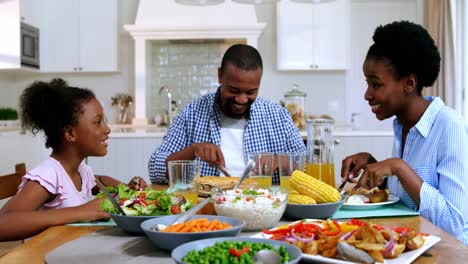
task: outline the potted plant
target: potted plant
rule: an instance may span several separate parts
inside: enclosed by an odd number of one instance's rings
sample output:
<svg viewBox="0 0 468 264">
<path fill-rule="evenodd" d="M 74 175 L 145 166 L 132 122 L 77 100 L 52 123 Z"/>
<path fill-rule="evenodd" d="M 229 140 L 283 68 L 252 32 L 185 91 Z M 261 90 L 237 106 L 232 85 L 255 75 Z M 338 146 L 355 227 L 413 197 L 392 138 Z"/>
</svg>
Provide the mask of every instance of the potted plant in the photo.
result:
<svg viewBox="0 0 468 264">
<path fill-rule="evenodd" d="M 18 113 L 15 109 L 7 107 L 0 107 L 0 126 L 12 126 L 19 125 L 18 118 Z"/>
</svg>

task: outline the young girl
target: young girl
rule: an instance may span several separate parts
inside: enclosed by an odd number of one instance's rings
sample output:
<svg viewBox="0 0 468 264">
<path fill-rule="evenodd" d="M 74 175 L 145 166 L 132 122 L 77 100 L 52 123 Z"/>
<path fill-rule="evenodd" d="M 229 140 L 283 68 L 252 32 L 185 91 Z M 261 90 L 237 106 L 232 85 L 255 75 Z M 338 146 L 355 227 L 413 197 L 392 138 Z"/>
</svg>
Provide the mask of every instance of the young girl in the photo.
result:
<svg viewBox="0 0 468 264">
<path fill-rule="evenodd" d="M 95 178 L 107 186 L 115 186 L 121 182 L 107 176 L 94 176 L 92 169 L 83 162 L 87 156 L 104 156 L 107 152 L 107 141 L 110 130 L 104 121 L 103 108 L 91 90 L 74 87 L 69 87 L 66 82 L 60 79 L 54 79 L 50 83 L 42 82 L 35 82 L 29 87 L 25 89 L 20 99 L 20 105 L 22 113 L 22 124 L 23 128 L 32 130 L 34 134 L 42 130 L 46 137 L 46 147 L 53 148 L 50 156 L 23 177 L 17 194 L 8 201 L 0 211 L 0 241 L 24 239 L 38 233 L 51 226 L 75 222 L 86 222 L 109 218 L 109 214 L 100 210 L 101 199 L 90 200 L 91 194 L 99 191 L 95 183 Z M 140 178 L 133 179 L 129 185 L 133 189 L 146 187 L 146 183 Z"/>
<path fill-rule="evenodd" d="M 352 179 L 362 167 L 365 171 L 359 180 L 358 187 L 371 188 L 382 185 L 384 176 L 389 176 L 387 186 L 394 195 L 398 196 L 401 202 L 418 211 L 422 216 L 451 234 L 468 245 L 468 204 L 466 200 L 468 189 L 468 131 L 462 115 L 447 107 L 439 97 L 422 97 L 422 88 L 433 85 L 439 73 L 441 58 L 432 38 L 423 27 L 406 21 L 401 21 L 378 27 L 373 36 L 374 43 L 369 49 L 363 67 L 364 74 L 368 85 L 365 96 L 373 112 L 379 120 L 396 117 L 393 122 L 395 137 L 393 158 L 378 162 L 368 153 L 359 153 L 343 159 L 342 177 Z"/>
</svg>

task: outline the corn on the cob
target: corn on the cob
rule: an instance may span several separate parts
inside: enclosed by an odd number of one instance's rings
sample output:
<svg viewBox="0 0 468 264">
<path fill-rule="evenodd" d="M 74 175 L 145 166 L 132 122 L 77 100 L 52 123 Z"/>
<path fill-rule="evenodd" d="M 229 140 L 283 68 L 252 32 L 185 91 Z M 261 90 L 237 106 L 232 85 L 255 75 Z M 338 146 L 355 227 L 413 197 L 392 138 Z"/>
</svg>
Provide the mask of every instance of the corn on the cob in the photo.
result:
<svg viewBox="0 0 468 264">
<path fill-rule="evenodd" d="M 294 189 L 295 188 L 290 187 L 289 194 L 299 194 L 299 192 Z"/>
<path fill-rule="evenodd" d="M 292 194 L 290 193 L 288 197 L 288 203 L 293 204 L 316 204 L 316 202 L 312 197 L 304 195 L 298 194 Z"/>
<path fill-rule="evenodd" d="M 290 186 L 297 190 L 300 194 L 312 197 L 318 203 L 323 203 L 336 202 L 341 199 L 341 195 L 336 189 L 329 185 L 316 179 L 311 176 L 297 170 L 292 173 L 290 180 Z"/>
</svg>

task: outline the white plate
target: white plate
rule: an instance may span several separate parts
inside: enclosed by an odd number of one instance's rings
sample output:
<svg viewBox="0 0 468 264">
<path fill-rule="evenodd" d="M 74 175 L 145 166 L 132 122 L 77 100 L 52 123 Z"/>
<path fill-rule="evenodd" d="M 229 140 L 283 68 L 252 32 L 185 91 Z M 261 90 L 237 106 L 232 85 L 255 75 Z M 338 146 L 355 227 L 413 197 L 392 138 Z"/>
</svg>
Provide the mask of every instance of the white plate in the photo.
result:
<svg viewBox="0 0 468 264">
<path fill-rule="evenodd" d="M 427 250 L 441 240 L 439 237 L 431 235 L 427 236 L 424 236 L 425 242 L 421 247 L 415 250 L 409 251 L 401 254 L 398 258 L 392 259 L 385 259 L 383 263 L 386 264 L 409 264 L 413 262 L 417 258 Z M 355 262 L 351 262 L 339 259 L 328 258 L 318 255 L 311 255 L 302 253 L 302 259 L 311 260 L 317 263 L 347 264 L 353 263 Z M 262 234 L 264 233 L 259 233 L 250 237 L 257 238 L 268 238 L 272 235 Z M 319 222 L 324 220 L 318 219 L 305 219 L 299 221 L 312 222 Z M 289 224 L 290 225 L 300 222 L 298 221 L 294 222 Z M 269 230 L 274 230 L 277 228 L 273 228 Z M 337 221 L 341 224 L 343 222 Z"/>
<path fill-rule="evenodd" d="M 343 203 L 342 208 L 344 209 L 361 210 L 374 209 L 384 205 L 393 204 L 399 201 L 399 199 L 398 197 L 391 194 L 390 193 L 388 200 L 384 202 L 376 203 L 355 204 L 353 204 Z"/>
</svg>

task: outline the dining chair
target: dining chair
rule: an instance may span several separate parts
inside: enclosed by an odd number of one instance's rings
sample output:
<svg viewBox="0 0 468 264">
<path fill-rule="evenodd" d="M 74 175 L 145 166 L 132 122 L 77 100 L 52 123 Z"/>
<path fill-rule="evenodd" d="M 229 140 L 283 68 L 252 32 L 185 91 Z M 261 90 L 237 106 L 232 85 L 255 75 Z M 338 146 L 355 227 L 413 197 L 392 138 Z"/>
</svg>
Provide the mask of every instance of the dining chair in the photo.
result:
<svg viewBox="0 0 468 264">
<path fill-rule="evenodd" d="M 26 167 L 25 163 L 20 163 L 15 165 L 15 173 L 0 176 L 0 200 L 13 196 L 17 193 L 19 184 L 21 183 L 21 179 L 26 173 Z M 15 241 L 3 242 L 0 243 L 0 257 L 25 242 L 24 240 Z"/>
<path fill-rule="evenodd" d="M 13 196 L 17 193 L 19 184 L 21 183 L 21 179 L 26 173 L 26 167 L 25 163 L 20 163 L 15 165 L 15 172 L 11 174 L 0 176 L 0 200 Z"/>
</svg>

